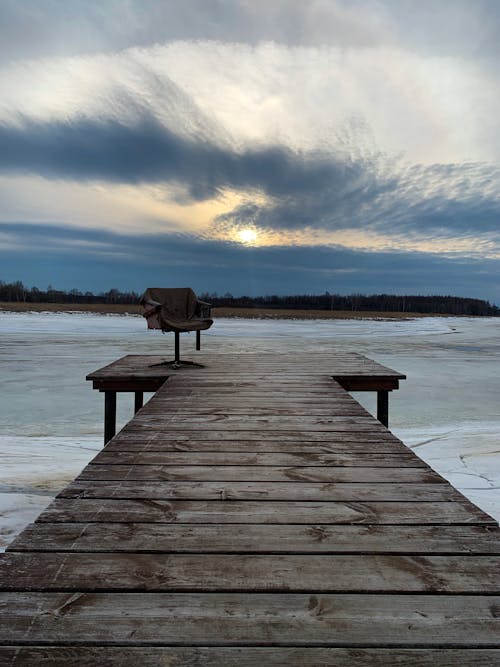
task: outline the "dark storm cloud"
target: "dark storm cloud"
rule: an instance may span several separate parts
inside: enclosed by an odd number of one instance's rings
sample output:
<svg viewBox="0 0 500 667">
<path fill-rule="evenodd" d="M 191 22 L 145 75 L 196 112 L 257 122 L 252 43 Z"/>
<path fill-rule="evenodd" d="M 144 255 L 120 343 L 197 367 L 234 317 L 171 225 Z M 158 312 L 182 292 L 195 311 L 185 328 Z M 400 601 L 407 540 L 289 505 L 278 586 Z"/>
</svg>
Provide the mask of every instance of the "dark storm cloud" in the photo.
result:
<svg viewBox="0 0 500 667">
<path fill-rule="evenodd" d="M 349 161 L 335 160 L 334 156 L 309 155 L 278 146 L 263 147 L 237 152 L 202 139 L 179 136 L 150 115 L 142 114 L 142 118 L 133 125 L 126 125 L 116 120 L 76 119 L 72 121 L 35 122 L 27 119 L 16 125 L 0 124 L 0 170 L 6 173 L 35 173 L 48 178 L 83 180 L 104 180 L 123 183 L 172 182 L 184 185 L 193 199 L 210 199 L 225 187 L 247 190 L 257 189 L 277 197 L 285 197 L 292 192 L 296 197 L 306 193 L 313 194 L 327 188 L 338 194 L 339 202 L 350 196 L 366 196 L 370 188 L 378 188 L 376 181 L 366 172 L 366 165 Z"/>
<path fill-rule="evenodd" d="M 212 291 L 257 295 L 269 293 L 271 284 L 273 293 L 322 293 L 327 290 L 333 293 L 389 293 L 450 294 L 483 298 L 499 303 L 500 260 L 454 259 L 414 252 L 364 252 L 322 246 L 250 248 L 231 243 L 206 240 L 186 235 L 160 234 L 144 236 L 115 234 L 105 231 L 71 228 L 54 225 L 37 225 L 12 223 L 0 225 L 0 280 L 7 281 L 21 279 L 29 286 L 45 287 L 49 282 L 58 287 L 98 290 L 115 287 L 140 291 L 149 284 L 191 285 L 197 292 Z M 2 235 L 8 236 L 8 249 L 2 250 Z"/>
</svg>

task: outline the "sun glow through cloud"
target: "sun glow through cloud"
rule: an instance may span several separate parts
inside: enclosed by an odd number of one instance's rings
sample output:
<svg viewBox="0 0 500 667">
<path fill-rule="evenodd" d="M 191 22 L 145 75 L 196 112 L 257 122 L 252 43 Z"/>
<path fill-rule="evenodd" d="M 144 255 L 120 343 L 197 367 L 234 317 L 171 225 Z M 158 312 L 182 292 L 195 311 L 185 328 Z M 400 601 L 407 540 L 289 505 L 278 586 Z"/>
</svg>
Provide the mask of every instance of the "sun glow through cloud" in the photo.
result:
<svg viewBox="0 0 500 667">
<path fill-rule="evenodd" d="M 258 235 L 256 230 L 251 228 L 245 228 L 238 231 L 237 234 L 238 240 L 242 243 L 249 245 L 252 245 L 256 243 Z"/>
</svg>

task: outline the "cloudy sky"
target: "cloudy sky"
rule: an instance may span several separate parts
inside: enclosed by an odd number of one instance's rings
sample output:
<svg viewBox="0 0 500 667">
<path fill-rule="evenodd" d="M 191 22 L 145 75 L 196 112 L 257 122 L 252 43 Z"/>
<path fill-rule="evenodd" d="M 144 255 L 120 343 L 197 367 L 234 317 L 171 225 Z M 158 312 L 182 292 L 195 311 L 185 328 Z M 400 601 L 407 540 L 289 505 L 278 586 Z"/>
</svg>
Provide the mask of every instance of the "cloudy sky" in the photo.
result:
<svg viewBox="0 0 500 667">
<path fill-rule="evenodd" d="M 99 290 L 191 285 L 198 291 L 240 294 L 335 292 L 443 293 L 486 298 L 500 305 L 500 1 L 491 0 L 105 0 L 0 0 L 0 281 L 22 280 L 29 286 Z"/>
</svg>

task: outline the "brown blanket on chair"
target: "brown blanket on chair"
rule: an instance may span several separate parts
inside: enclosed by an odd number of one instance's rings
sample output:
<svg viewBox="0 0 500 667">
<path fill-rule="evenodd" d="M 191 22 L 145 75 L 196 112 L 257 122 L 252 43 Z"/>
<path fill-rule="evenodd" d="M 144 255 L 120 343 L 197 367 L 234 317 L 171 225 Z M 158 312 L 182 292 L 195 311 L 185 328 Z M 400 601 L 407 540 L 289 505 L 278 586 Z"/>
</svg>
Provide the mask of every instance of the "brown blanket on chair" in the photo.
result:
<svg viewBox="0 0 500 667">
<path fill-rule="evenodd" d="M 162 331 L 177 331 L 182 332 L 208 329 L 213 323 L 212 319 L 200 319 L 198 312 L 198 300 L 192 288 L 148 288 L 141 298 L 140 304 L 145 308 L 145 318 L 152 308 L 156 310 Z"/>
</svg>

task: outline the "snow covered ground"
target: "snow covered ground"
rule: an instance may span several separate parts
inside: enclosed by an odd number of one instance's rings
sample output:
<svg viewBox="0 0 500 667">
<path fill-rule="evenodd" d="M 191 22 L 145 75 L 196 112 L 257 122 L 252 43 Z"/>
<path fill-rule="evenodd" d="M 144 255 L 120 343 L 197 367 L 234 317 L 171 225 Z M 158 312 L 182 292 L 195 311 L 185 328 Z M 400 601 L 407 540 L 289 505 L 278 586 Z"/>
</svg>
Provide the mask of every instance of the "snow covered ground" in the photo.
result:
<svg viewBox="0 0 500 667">
<path fill-rule="evenodd" d="M 409 376 L 391 396 L 390 429 L 479 506 L 500 519 L 500 319 L 426 318 L 409 321 L 359 320 L 217 320 L 213 328 L 202 336 L 202 350 L 251 351 L 291 351 L 302 354 L 343 349 L 360 352 Z M 127 353 L 170 354 L 173 344 L 172 337 L 146 330 L 143 318 L 134 316 L 55 313 L 0 313 L 0 367 L 2 380 L 0 426 L 0 547 L 5 546 L 26 524 L 33 520 L 67 482 L 73 479 L 102 446 L 103 399 L 83 378 L 90 372 Z M 132 415 L 132 395 L 120 395 L 118 402 L 118 424 L 124 424 Z M 376 404 L 373 394 L 355 395 L 373 413 Z M 181 346 L 186 355 L 194 346 L 194 336 L 182 336 Z"/>
</svg>

